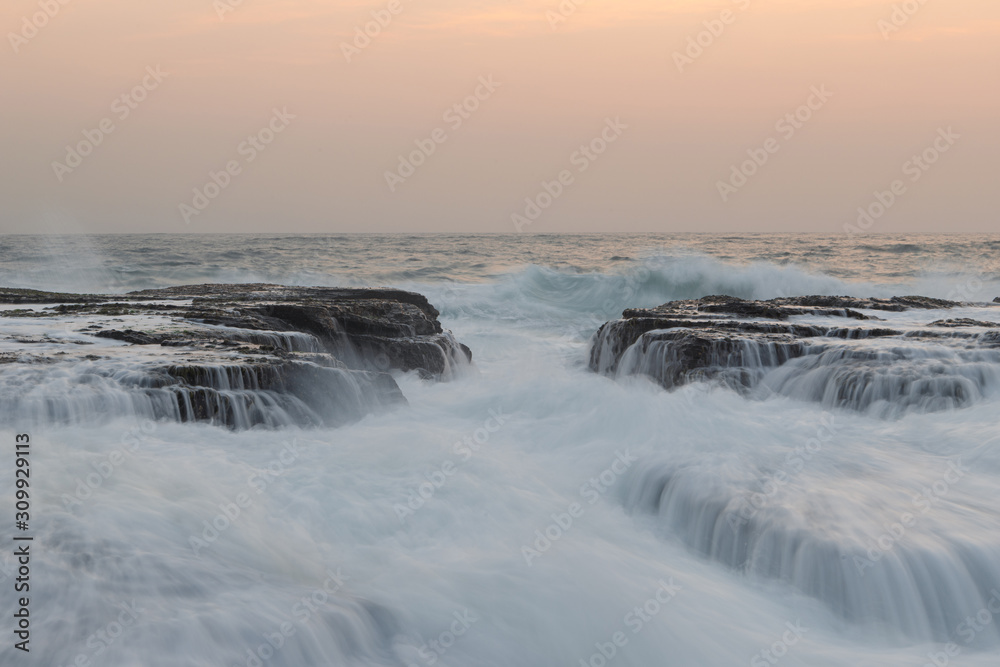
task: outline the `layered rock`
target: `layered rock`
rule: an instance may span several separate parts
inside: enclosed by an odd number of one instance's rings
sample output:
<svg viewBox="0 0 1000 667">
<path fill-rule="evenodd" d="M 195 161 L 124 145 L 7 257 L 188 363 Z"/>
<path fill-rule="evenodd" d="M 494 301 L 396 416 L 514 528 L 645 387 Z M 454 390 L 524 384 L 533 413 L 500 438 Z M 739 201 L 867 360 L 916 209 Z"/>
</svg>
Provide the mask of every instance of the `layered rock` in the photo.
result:
<svg viewBox="0 0 1000 667">
<path fill-rule="evenodd" d="M 829 407 L 847 407 L 890 416 L 912 409 L 935 410 L 965 406 L 1000 385 L 1000 325 L 990 321 L 967 318 L 938 319 L 926 325 L 885 326 L 879 314 L 953 309 L 963 304 L 925 297 L 897 297 L 890 299 L 810 296 L 751 301 L 725 296 L 712 296 L 696 300 L 674 301 L 656 308 L 625 310 L 622 319 L 604 324 L 593 337 L 589 366 L 595 371 L 613 376 L 646 375 L 668 389 L 695 381 L 715 381 L 747 394 L 777 393 L 817 401 Z"/>
<path fill-rule="evenodd" d="M 5 414 L 37 422 L 74 422 L 98 415 L 133 414 L 148 418 L 182 421 L 208 421 L 236 428 L 289 425 L 336 425 L 355 420 L 377 408 L 405 401 L 389 371 L 415 371 L 427 379 L 448 379 L 471 360 L 471 352 L 440 326 L 437 312 L 421 294 L 389 289 L 298 288 L 263 284 L 243 285 L 200 285 L 134 292 L 121 296 L 60 294 L 0 288 L 0 303 L 19 306 L 0 310 L 0 356 L 5 364 L 0 379 L 0 406 Z M 51 380 L 57 372 L 31 373 L 30 367 L 58 363 L 76 391 Z"/>
</svg>

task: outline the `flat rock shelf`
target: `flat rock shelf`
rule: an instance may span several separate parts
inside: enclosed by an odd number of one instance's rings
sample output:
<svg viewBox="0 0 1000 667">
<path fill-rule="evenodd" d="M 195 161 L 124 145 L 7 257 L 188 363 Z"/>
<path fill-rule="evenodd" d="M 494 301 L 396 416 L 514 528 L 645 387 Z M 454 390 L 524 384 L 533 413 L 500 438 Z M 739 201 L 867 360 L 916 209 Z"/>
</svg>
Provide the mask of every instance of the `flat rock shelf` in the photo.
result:
<svg viewBox="0 0 1000 667">
<path fill-rule="evenodd" d="M 625 310 L 621 319 L 605 323 L 593 337 L 589 361 L 591 370 L 619 378 L 634 375 L 647 376 L 668 390 L 700 380 L 724 385 L 749 396 L 781 395 L 819 402 L 825 406 L 853 409 L 890 417 L 910 411 L 937 411 L 967 406 L 1000 385 L 1000 313 L 995 304 L 968 304 L 916 296 L 886 299 L 827 296 L 794 297 L 755 301 L 726 296 L 710 296 L 695 300 L 674 301 L 655 308 Z"/>
<path fill-rule="evenodd" d="M 350 289 L 251 284 L 203 284 L 133 292 L 122 295 L 66 294 L 0 287 L 0 361 L 5 371 L 0 377 L 0 420 L 20 423 L 83 423 L 124 416 L 181 421 L 206 421 L 234 428 L 338 425 L 356 420 L 373 411 L 406 401 L 391 373 L 415 371 L 427 380 L 447 380 L 471 362 L 471 351 L 441 327 L 436 309 L 420 294 L 394 289 Z"/>
</svg>

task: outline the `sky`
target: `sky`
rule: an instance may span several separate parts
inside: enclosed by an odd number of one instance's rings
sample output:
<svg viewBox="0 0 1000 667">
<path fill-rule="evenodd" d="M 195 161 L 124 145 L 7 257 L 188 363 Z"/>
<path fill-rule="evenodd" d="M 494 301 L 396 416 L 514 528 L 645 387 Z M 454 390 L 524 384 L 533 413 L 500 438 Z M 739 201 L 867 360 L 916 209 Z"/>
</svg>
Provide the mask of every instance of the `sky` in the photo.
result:
<svg viewBox="0 0 1000 667">
<path fill-rule="evenodd" d="M 997 231 L 1000 140 L 1000 4 L 995 0 L 550 0 L 170 0 L 5 0 L 0 7 L 0 110 L 0 233 L 465 232 L 536 233 L 647 231 L 876 233 Z"/>
</svg>

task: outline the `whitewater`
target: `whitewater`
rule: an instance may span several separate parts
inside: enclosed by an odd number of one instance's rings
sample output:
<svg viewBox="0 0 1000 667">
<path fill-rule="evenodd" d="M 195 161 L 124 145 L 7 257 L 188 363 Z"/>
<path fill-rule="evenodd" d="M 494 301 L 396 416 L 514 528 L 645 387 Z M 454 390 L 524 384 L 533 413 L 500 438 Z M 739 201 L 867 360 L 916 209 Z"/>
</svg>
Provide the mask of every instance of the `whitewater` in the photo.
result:
<svg viewBox="0 0 1000 667">
<path fill-rule="evenodd" d="M 753 393 L 705 381 L 667 390 L 642 375 L 595 373 L 587 366 L 595 331 L 625 309 L 717 294 L 756 299 L 813 294 L 886 297 L 916 294 L 965 302 L 954 311 L 879 313 L 881 325 L 904 329 L 942 317 L 1000 320 L 1000 235 L 817 236 L 813 235 L 455 235 L 0 236 L 0 286 L 101 293 L 208 282 L 269 282 L 289 285 L 392 286 L 423 293 L 474 359 L 441 382 L 395 373 L 406 402 L 381 406 L 336 428 L 280 418 L 246 429 L 148 418 L 124 398 L 105 413 L 56 409 L 74 404 L 81 377 L 129 373 L 133 360 L 111 339 L 98 344 L 108 359 L 51 375 L 41 366 L 0 373 L 0 407 L 29 385 L 52 411 L 5 410 L 0 416 L 0 440 L 7 456 L 18 433 L 32 434 L 33 542 L 31 570 L 32 652 L 26 657 L 12 647 L 14 549 L 0 550 L 1 665 L 193 666 L 606 667 L 779 665 L 791 667 L 996 666 L 1000 661 L 1000 361 L 990 349 L 959 359 L 943 344 L 916 360 L 901 344 L 874 349 L 904 356 L 929 379 L 953 361 L 965 364 L 976 391 L 963 404 L 894 400 L 839 402 L 809 392 L 842 359 L 834 348 L 794 366 L 763 370 Z M 32 342 L 37 350 L 79 337 L 79 321 L 0 318 L 0 356 Z M 0 508 L 14 507 L 13 466 L 0 471 Z M 10 517 L 0 522 L 0 543 L 10 545 L 16 532 Z"/>
</svg>

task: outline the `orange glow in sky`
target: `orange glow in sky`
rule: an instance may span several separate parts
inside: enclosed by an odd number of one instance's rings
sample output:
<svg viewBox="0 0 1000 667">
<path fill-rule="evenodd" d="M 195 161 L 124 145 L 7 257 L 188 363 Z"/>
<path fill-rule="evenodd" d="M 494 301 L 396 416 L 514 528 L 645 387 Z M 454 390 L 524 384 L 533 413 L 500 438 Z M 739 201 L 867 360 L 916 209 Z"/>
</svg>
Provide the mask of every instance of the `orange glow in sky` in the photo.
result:
<svg viewBox="0 0 1000 667">
<path fill-rule="evenodd" d="M 907 188 L 877 231 L 995 231 L 1000 119 L 1000 4 L 993 0 L 671 0 L 463 0 L 337 0 L 173 0 L 167 4 L 114 0 L 6 0 L 0 12 L 5 41 L 0 66 L 3 106 L 0 232 L 515 231 L 515 221 L 566 170 L 572 181 L 528 231 L 841 231 L 874 196 L 902 180 Z M 916 180 L 904 170 L 948 128 L 957 139 Z M 603 129 L 615 120 L 625 128 L 597 154 Z M 811 92 L 824 86 L 830 96 L 819 103 Z M 287 126 L 273 130 L 275 110 Z M 202 211 L 197 198 L 214 192 Z"/>
</svg>

